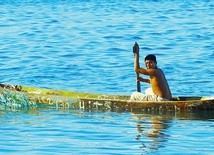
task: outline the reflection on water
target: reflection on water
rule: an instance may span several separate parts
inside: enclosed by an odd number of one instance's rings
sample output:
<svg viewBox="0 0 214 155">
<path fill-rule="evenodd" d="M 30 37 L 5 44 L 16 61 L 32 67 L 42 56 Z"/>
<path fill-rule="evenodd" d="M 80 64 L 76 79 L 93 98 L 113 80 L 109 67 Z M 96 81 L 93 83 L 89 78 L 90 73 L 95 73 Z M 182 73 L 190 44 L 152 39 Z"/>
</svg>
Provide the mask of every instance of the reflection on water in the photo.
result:
<svg viewBox="0 0 214 155">
<path fill-rule="evenodd" d="M 214 111 L 209 110 L 211 111 L 200 111 L 192 113 L 187 112 L 169 113 L 159 113 L 153 114 L 155 113 L 149 113 L 133 114 L 134 120 L 136 120 L 136 128 L 138 133 L 135 137 L 135 140 L 140 142 L 141 144 L 140 149 L 144 152 L 150 152 L 156 151 L 163 147 L 166 147 L 168 139 L 171 139 L 171 136 L 175 136 L 176 135 L 171 135 L 170 130 L 173 130 L 169 128 L 171 128 L 176 121 L 189 121 L 187 120 L 209 121 L 207 120 L 213 121 L 214 115 Z M 187 131 L 181 130 L 180 134 Z M 194 134 L 194 131 L 191 133 Z"/>
<path fill-rule="evenodd" d="M 35 108 L 31 108 L 24 111 L 0 111 L 0 124 L 3 124 L 0 129 L 0 137 L 2 137 L 0 144 L 5 149 L 0 151 L 4 153 L 12 150 L 16 153 L 19 154 L 28 148 L 27 153 L 30 154 L 36 151 L 39 154 L 43 154 L 44 150 L 58 152 L 71 152 L 77 154 L 104 154 L 121 154 L 125 155 L 136 154 L 157 154 L 163 154 L 167 152 L 172 153 L 179 149 L 181 146 L 185 148 L 190 147 L 191 150 L 201 148 L 202 143 L 207 146 L 206 150 L 210 151 L 213 147 L 209 142 L 212 140 L 213 130 L 213 121 L 214 115 L 213 111 L 200 111 L 193 113 L 186 112 L 172 113 L 168 112 L 164 113 L 145 112 L 143 113 L 115 112 L 89 111 L 65 109 Z M 196 151 L 203 153 L 201 149 Z M 16 150 L 17 146 L 21 149 Z M 6 141 L 10 141 L 10 143 L 6 143 Z M 197 137 L 204 137 L 200 139 Z M 29 145 L 29 138 L 31 142 Z"/>
<path fill-rule="evenodd" d="M 134 114 L 134 115 L 138 121 L 136 127 L 139 134 L 135 136 L 137 137 L 134 139 L 141 142 L 141 146 L 140 148 L 144 151 L 151 151 L 158 150 L 159 148 L 164 146 L 164 142 L 168 141 L 167 140 L 168 135 L 169 136 L 166 131 L 169 127 L 170 129 L 170 124 L 173 118 L 174 117 L 160 116 L 152 116 L 144 114 Z"/>
</svg>

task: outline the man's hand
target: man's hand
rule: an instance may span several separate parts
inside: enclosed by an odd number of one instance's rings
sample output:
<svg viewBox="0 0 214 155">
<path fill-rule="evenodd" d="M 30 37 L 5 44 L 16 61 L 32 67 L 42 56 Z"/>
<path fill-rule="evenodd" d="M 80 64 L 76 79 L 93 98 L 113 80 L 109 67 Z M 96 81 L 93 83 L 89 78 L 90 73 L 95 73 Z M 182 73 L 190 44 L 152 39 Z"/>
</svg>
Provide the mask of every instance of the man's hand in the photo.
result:
<svg viewBox="0 0 214 155">
<path fill-rule="evenodd" d="M 137 42 L 136 41 L 133 47 L 133 53 L 140 55 L 139 54 L 139 46 Z"/>
<path fill-rule="evenodd" d="M 137 81 L 142 81 L 142 83 L 144 79 L 143 78 L 139 76 L 137 79 Z"/>
<path fill-rule="evenodd" d="M 151 80 L 147 79 L 141 77 L 139 77 L 138 76 L 137 81 L 148 83 L 150 83 L 150 81 Z"/>
</svg>

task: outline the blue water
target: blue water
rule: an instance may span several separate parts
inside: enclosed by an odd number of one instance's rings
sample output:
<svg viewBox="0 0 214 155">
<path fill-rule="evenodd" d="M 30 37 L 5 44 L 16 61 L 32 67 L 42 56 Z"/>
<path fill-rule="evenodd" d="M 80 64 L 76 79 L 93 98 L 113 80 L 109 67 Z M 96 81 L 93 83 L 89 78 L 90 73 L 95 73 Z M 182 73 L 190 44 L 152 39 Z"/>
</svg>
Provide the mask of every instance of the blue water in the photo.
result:
<svg viewBox="0 0 214 155">
<path fill-rule="evenodd" d="M 132 46 L 136 41 L 140 44 L 141 66 L 144 66 L 143 59 L 145 55 L 152 53 L 157 55 L 158 66 L 163 69 L 168 80 L 173 96 L 214 96 L 213 68 L 214 64 L 214 1 L 208 0 L 134 0 L 102 0 L 19 0 L 0 0 L 0 63 L 1 83 L 6 83 L 55 89 L 60 89 L 83 92 L 111 94 L 130 94 L 136 90 L 135 74 L 133 70 L 133 59 Z M 48 110 L 33 109 L 25 111 L 0 111 L 0 154 L 49 154 L 53 153 L 76 154 L 185 154 L 202 154 L 211 155 L 214 151 L 213 112 L 206 113 L 178 115 L 164 114 L 164 115 L 105 112 L 89 112 L 65 110 Z M 146 84 L 141 84 L 142 90 L 150 86 Z"/>
</svg>

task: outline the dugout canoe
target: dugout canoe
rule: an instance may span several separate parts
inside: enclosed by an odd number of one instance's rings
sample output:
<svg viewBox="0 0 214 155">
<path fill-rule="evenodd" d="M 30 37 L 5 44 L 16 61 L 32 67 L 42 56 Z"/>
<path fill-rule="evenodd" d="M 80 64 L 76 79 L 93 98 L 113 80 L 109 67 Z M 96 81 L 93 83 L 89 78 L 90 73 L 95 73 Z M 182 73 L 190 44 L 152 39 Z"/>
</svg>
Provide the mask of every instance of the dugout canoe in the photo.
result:
<svg viewBox="0 0 214 155">
<path fill-rule="evenodd" d="M 61 90 L 56 90 L 40 88 L 31 87 L 23 86 L 16 86 L 12 85 L 0 84 L 0 92 L 1 98 L 0 102 L 9 103 L 9 102 L 14 103 L 19 103 L 28 107 L 30 102 L 30 105 L 51 107 L 60 108 L 64 108 L 84 110 L 88 110 L 117 111 L 133 111 L 131 112 L 137 111 L 141 112 L 142 111 L 184 111 L 207 110 L 214 110 L 214 97 L 173 97 L 173 101 L 134 101 L 129 99 L 129 96 L 123 95 L 110 95 L 96 94 L 76 92 Z"/>
</svg>

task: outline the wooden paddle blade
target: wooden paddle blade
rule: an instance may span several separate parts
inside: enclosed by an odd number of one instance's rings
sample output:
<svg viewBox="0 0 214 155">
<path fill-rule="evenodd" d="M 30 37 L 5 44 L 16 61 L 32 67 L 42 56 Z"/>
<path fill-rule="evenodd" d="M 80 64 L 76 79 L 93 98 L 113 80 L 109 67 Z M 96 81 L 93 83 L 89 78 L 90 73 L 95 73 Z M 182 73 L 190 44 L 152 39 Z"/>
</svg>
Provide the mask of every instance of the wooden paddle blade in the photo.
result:
<svg viewBox="0 0 214 155">
<path fill-rule="evenodd" d="M 139 53 L 139 46 L 137 42 L 136 41 L 133 47 L 133 53 Z"/>
</svg>

